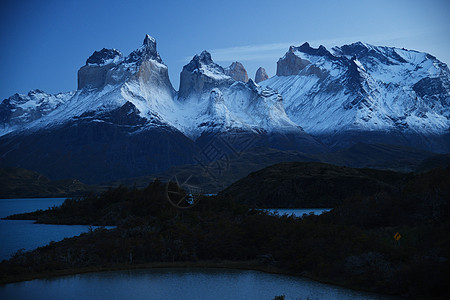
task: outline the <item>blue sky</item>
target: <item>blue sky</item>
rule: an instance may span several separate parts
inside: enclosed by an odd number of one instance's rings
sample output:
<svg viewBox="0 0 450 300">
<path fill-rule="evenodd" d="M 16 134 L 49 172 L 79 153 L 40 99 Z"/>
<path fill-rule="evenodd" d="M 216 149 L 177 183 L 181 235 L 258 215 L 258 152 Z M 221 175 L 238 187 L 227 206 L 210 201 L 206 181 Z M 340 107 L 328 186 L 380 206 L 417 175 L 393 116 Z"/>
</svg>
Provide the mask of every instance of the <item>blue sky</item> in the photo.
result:
<svg viewBox="0 0 450 300">
<path fill-rule="evenodd" d="M 125 55 L 140 46 L 146 33 L 156 38 L 159 53 L 169 68 L 169 73 L 174 88 L 178 90 L 179 74 L 183 66 L 196 54 L 206 49 L 211 52 L 214 60 L 223 66 L 228 66 L 233 60 L 242 61 L 252 79 L 258 66 L 263 66 L 271 77 L 275 74 L 277 59 L 284 55 L 290 45 L 299 45 L 306 41 L 316 48 L 321 44 L 329 47 L 360 41 L 377 45 L 393 46 L 427 52 L 446 63 L 450 64 L 450 0 L 409 0 L 297 1 L 233 1 L 194 1 L 121 1 L 85 0 L 73 1 L 2 0 L 0 6 L 0 101 L 17 92 L 24 93 L 37 88 L 53 93 L 75 90 L 77 83 L 77 71 L 94 51 L 104 48 L 117 48 Z"/>
</svg>

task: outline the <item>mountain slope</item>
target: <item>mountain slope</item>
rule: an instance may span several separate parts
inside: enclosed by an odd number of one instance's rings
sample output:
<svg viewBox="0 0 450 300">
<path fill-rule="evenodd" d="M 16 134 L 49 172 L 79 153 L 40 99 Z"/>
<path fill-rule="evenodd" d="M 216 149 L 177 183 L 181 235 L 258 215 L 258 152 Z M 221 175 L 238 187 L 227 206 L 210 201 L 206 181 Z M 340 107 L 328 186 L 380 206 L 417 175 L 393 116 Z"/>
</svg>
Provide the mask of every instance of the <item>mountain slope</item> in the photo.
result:
<svg viewBox="0 0 450 300">
<path fill-rule="evenodd" d="M 195 147 L 194 143 L 171 125 L 167 116 L 173 111 L 175 91 L 169 81 L 167 69 L 156 50 L 156 41 L 147 34 L 142 46 L 124 58 L 119 51 L 112 49 L 105 49 L 95 52 L 78 72 L 78 90 L 67 97 L 47 113 L 28 122 L 22 122 L 20 128 L 1 137 L 0 150 L 0 166 L 22 167 L 40 172 L 54 179 L 74 177 L 88 183 L 96 183 L 131 176 L 140 176 L 164 170 L 175 164 L 191 163 Z M 53 99 L 53 95 L 46 98 Z"/>
<path fill-rule="evenodd" d="M 183 69 L 180 76 L 180 87 L 177 101 L 182 112 L 174 123 L 180 124 L 179 129 L 188 136 L 196 140 L 200 146 L 207 144 L 211 136 L 217 135 L 233 135 L 246 136 L 254 141 L 253 146 L 264 146 L 281 149 L 295 149 L 307 152 L 323 152 L 327 149 L 320 143 L 303 131 L 301 127 L 291 121 L 284 111 L 283 99 L 277 92 L 269 88 L 263 88 L 250 79 L 246 82 L 234 79 L 228 75 L 230 69 L 225 69 L 213 62 L 210 53 L 203 51 L 200 55 L 196 55 Z"/>
<path fill-rule="evenodd" d="M 245 147 L 234 145 L 226 154 L 258 146 L 269 146 L 282 148 L 298 148 L 310 152 L 323 152 L 325 147 L 312 138 L 286 116 L 281 98 L 276 92 L 262 88 L 251 81 L 247 82 L 237 81 L 225 73 L 233 74 L 232 70 L 226 70 L 214 63 L 207 51 L 197 56 L 183 69 L 179 96 L 174 89 L 169 80 L 167 67 L 156 50 L 156 41 L 147 34 L 142 46 L 125 57 L 117 49 L 103 49 L 92 54 L 78 73 L 78 91 L 54 96 L 39 92 L 43 102 L 53 104 L 50 109 L 32 118 L 25 118 L 16 107 L 28 105 L 33 113 L 34 94 L 13 97 L 2 102 L 2 118 L 5 124 L 0 146 L 0 166 L 22 167 L 40 172 L 54 179 L 75 177 L 87 183 L 96 183 L 123 178 L 147 175 L 163 171 L 174 165 L 189 164 L 196 162 L 200 152 L 216 139 L 241 140 L 249 141 Z M 186 98 L 182 97 L 184 90 Z"/>
<path fill-rule="evenodd" d="M 0 136 L 4 135 L 10 132 L 21 129 L 28 124 L 43 117 L 52 112 L 71 98 L 74 94 L 74 92 L 70 92 L 53 95 L 48 94 L 40 90 L 32 90 L 26 95 L 16 94 L 6 99 L 0 103 Z"/>
<path fill-rule="evenodd" d="M 259 85 L 249 79 L 244 66 L 236 61 L 226 69 L 215 63 L 207 50 L 194 57 L 181 71 L 179 92 L 175 91 L 169 79 L 168 70 L 156 49 L 156 40 L 146 34 L 142 46 L 126 56 L 116 49 L 103 49 L 92 54 L 78 72 L 78 91 L 52 95 L 36 90 L 26 95 L 14 95 L 0 103 L 0 167 L 20 167 L 35 170 L 53 179 L 75 177 L 87 183 L 96 183 L 163 172 L 172 166 L 190 164 L 209 165 L 221 159 L 228 162 L 255 148 L 268 148 L 307 154 L 329 153 L 318 160 L 354 166 L 371 166 L 384 168 L 390 158 L 394 169 L 409 170 L 411 164 L 433 152 L 450 152 L 449 112 L 450 78 L 447 66 L 428 54 L 394 48 L 378 47 L 360 43 L 334 48 L 330 52 L 322 46 L 315 50 L 306 43 L 299 47 L 291 47 L 284 57 L 278 61 L 277 76 L 263 81 Z M 368 145 L 366 153 L 354 155 L 341 149 L 355 148 L 362 144 Z M 394 149 L 403 146 L 424 149 L 424 153 Z M 391 158 L 388 153 L 400 154 Z M 403 159 L 405 153 L 412 156 Z"/>
<path fill-rule="evenodd" d="M 447 66 L 429 54 L 389 47 L 378 47 L 358 42 L 353 44 L 333 48 L 331 52 L 322 46 L 316 49 L 311 47 L 306 43 L 298 47 L 293 47 L 277 62 L 277 75 L 261 83 L 262 86 L 270 87 L 278 91 L 283 97 L 286 113 L 295 123 L 303 127 L 306 132 L 318 137 L 327 144 L 339 148 L 346 147 L 356 142 L 398 144 L 416 147 L 439 152 L 450 152 L 450 72 Z"/>
</svg>

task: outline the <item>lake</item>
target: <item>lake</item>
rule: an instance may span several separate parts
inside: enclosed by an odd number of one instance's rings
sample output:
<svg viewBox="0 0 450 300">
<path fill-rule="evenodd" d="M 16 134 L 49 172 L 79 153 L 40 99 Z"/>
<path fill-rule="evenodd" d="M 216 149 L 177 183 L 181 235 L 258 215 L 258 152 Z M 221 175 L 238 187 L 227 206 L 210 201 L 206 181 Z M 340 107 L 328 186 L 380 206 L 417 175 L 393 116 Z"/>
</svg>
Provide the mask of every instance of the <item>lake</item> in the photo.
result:
<svg viewBox="0 0 450 300">
<path fill-rule="evenodd" d="M 331 208 L 285 208 L 287 209 L 281 208 L 272 208 L 270 209 L 265 209 L 268 211 L 279 214 L 281 216 L 286 214 L 287 215 L 293 215 L 296 217 L 301 217 L 305 214 L 308 215 L 310 214 L 319 215 L 325 212 L 331 211 L 333 209 Z"/>
<path fill-rule="evenodd" d="M 307 279 L 290 276 L 264 273 L 259 271 L 243 270 L 194 268 L 185 269 L 175 268 L 156 268 L 152 269 L 117 271 L 80 274 L 8 284 L 0 286 L 0 299 L 158 299 L 272 299 L 276 296 L 285 295 L 287 299 L 356 299 L 398 299 L 375 294 L 355 291 L 335 286 L 323 284 Z M 7 258 L 21 248 L 28 250 L 45 245 L 52 241 L 58 241 L 88 231 L 90 226 L 72 225 L 55 225 L 35 224 L 31 221 L 13 220 L 0 220 L 0 259 Z M 29 212 L 62 204 L 65 198 L 39 199 L 0 199 L 0 218 L 11 214 Z M 311 213 L 319 214 L 328 209 L 276 209 L 280 215 L 285 213 L 300 216 Z"/>
<path fill-rule="evenodd" d="M 272 299 L 276 296 L 285 295 L 287 299 L 317 299 L 324 300 L 331 299 L 335 300 L 344 299 L 396 299 L 396 298 L 346 289 L 339 287 L 320 283 L 307 279 L 290 276 L 264 273 L 259 271 L 243 270 L 194 268 L 183 269 L 175 268 L 150 269 L 89 273 L 9 284 L 0 287 L 0 299 L 44 299 L 48 300 L 57 299 L 217 299 Z"/>
<path fill-rule="evenodd" d="M 72 237 L 88 231 L 90 226 L 82 225 L 60 225 L 34 224 L 33 220 L 0 220 L 0 252 L 0 260 L 7 259 L 20 249 L 31 250 L 48 244 L 52 241 L 60 241 L 67 237 Z M 13 214 L 31 212 L 40 209 L 46 209 L 53 206 L 59 206 L 64 202 L 65 198 L 34 198 L 32 199 L 0 199 L 0 218 Z M 93 230 L 98 227 L 92 226 Z"/>
</svg>

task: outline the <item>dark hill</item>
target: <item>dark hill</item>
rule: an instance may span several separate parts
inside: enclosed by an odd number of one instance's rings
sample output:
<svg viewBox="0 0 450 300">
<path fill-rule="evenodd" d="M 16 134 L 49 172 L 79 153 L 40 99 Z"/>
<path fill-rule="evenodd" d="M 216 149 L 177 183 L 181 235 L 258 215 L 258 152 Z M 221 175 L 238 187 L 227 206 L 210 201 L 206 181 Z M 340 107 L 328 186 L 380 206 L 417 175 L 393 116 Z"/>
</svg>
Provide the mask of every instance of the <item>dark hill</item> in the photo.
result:
<svg viewBox="0 0 450 300">
<path fill-rule="evenodd" d="M 358 169 L 313 162 L 292 162 L 277 164 L 253 173 L 234 183 L 219 194 L 233 196 L 237 201 L 245 203 L 251 206 L 264 207 L 334 207 L 339 204 L 345 199 L 356 195 L 367 196 L 378 192 L 395 190 L 398 183 L 405 179 L 407 174 L 388 171 L 369 169 Z"/>
<path fill-rule="evenodd" d="M 428 158 L 422 161 L 422 163 L 418 166 L 416 171 L 419 172 L 426 172 L 436 168 L 447 168 L 450 164 L 450 154 L 440 154 Z"/>
<path fill-rule="evenodd" d="M 104 186 L 117 186 L 123 184 L 129 187 L 137 187 L 144 188 L 156 178 L 167 180 L 176 176 L 181 183 L 187 180 L 191 184 L 199 188 L 205 193 L 218 193 L 238 180 L 264 168 L 281 162 L 319 162 L 355 168 L 366 168 L 404 172 L 414 172 L 424 160 L 435 154 L 401 146 L 365 144 L 360 143 L 349 148 L 338 152 L 317 154 L 303 153 L 291 150 L 283 150 L 259 147 L 250 149 L 237 155 L 230 155 L 218 161 L 209 161 L 207 165 L 197 164 L 190 164 L 174 166 L 165 171 L 140 177 L 126 178 L 115 181 L 103 183 Z"/>
<path fill-rule="evenodd" d="M 50 197 L 65 197 L 82 195 L 92 190 L 92 188 L 75 179 L 66 179 L 54 181 L 43 175 L 36 172 L 20 168 L 0 168 L 0 198 L 27 198 Z"/>
</svg>

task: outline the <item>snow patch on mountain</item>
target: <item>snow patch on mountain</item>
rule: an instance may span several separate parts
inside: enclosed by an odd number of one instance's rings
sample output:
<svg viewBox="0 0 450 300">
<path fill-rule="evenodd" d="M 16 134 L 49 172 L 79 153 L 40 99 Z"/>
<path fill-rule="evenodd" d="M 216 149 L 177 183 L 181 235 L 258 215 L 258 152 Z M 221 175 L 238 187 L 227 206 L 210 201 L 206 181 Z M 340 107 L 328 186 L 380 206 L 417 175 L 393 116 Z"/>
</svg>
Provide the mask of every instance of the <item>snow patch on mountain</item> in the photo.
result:
<svg viewBox="0 0 450 300">
<path fill-rule="evenodd" d="M 297 47 L 291 47 L 284 57 L 280 59 L 282 65 L 292 54 L 302 60 L 302 68 L 295 73 L 284 76 L 275 76 L 261 83 L 262 86 L 272 88 L 282 95 L 287 115 L 309 133 L 318 135 L 349 131 L 391 131 L 414 132 L 422 134 L 442 134 L 449 131 L 450 73 L 446 65 L 429 54 L 388 47 L 378 47 L 361 43 L 336 47 L 330 52 L 322 46 L 317 49 L 312 48 L 307 44 Z M 421 84 L 423 80 L 432 82 Z"/>
<path fill-rule="evenodd" d="M 180 86 L 178 94 L 170 82 L 167 68 L 156 49 L 156 40 L 147 34 L 142 45 L 125 57 L 116 49 L 103 49 L 92 54 L 78 72 L 78 91 L 62 94 L 50 95 L 38 90 L 32 91 L 27 95 L 14 95 L 0 103 L 0 136 L 14 131 L 46 129 L 81 120 L 88 122 L 117 122 L 138 128 L 166 127 L 182 133 L 194 141 L 205 133 L 251 132 L 256 133 L 292 133 L 306 136 L 305 131 L 318 137 L 350 132 L 371 133 L 413 133 L 423 136 L 449 133 L 450 117 L 450 72 L 447 66 L 429 54 L 390 47 L 378 47 L 358 42 L 328 50 L 324 47 L 312 48 L 307 42 L 298 47 L 290 47 L 288 51 L 277 63 L 277 76 L 261 81 L 259 85 L 249 78 L 242 65 L 236 62 L 226 69 L 212 61 L 211 53 L 204 51 L 194 57 L 183 69 L 180 75 Z"/>
<path fill-rule="evenodd" d="M 203 51 L 200 55 L 196 55 L 183 69 L 181 75 L 179 96 L 176 100 L 182 113 L 171 123 L 189 137 L 195 139 L 205 132 L 230 132 L 237 131 L 264 132 L 268 133 L 288 131 L 293 132 L 303 132 L 301 128 L 294 123 L 287 117 L 282 104 L 282 97 L 273 90 L 264 88 L 256 84 L 250 79 L 246 83 L 240 80 L 235 80 L 226 74 L 227 70 L 214 63 L 208 51 Z"/>
<path fill-rule="evenodd" d="M 10 132 L 21 129 L 28 124 L 44 117 L 51 113 L 66 102 L 73 96 L 75 92 L 59 93 L 54 95 L 46 93 L 40 90 L 32 90 L 27 95 L 21 94 L 16 94 L 2 101 L 0 105 L 0 136 L 4 135 Z"/>
</svg>

